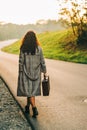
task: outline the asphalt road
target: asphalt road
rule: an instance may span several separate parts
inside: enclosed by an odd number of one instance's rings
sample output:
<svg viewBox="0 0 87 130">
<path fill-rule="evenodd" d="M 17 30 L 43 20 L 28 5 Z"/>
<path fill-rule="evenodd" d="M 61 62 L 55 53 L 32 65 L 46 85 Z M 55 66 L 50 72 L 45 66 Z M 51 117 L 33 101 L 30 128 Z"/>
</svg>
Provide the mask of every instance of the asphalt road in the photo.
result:
<svg viewBox="0 0 87 130">
<path fill-rule="evenodd" d="M 41 96 L 40 97 L 36 97 L 36 103 L 39 111 L 39 115 L 37 119 L 38 120 L 32 120 L 30 117 L 30 120 L 33 125 L 35 130 L 87 130 L 87 85 L 87 65 L 67 62 L 62 61 L 45 59 L 46 61 L 47 69 L 49 77 L 50 75 L 50 80 L 51 88 L 50 95 L 49 97 L 45 97 Z M 18 56 L 0 52 L 0 72 L 1 74 L 5 79 L 9 86 L 11 86 L 13 85 L 12 91 L 16 94 L 16 89 L 17 79 L 18 73 L 17 75 L 18 69 Z M 25 99 L 23 98 L 20 99 L 21 104 L 25 104 Z M 4 46 L 6 44 L 6 40 L 5 42 L 1 42 L 0 44 L 1 48 L 3 43 Z M 5 71 L 4 73 L 2 72 Z M 15 89 L 13 89 L 14 88 L 15 86 Z"/>
</svg>

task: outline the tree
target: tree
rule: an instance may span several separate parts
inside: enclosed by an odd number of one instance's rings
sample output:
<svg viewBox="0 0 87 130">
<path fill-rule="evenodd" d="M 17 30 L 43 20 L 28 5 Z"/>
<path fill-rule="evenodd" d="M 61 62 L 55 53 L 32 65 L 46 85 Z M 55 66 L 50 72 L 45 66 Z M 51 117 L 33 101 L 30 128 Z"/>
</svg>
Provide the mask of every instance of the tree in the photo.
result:
<svg viewBox="0 0 87 130">
<path fill-rule="evenodd" d="M 68 22 L 68 26 L 69 24 L 72 28 L 73 34 L 77 37 L 77 41 L 78 45 L 80 42 L 80 44 L 84 42 L 84 44 L 87 40 L 87 10 L 85 1 L 82 0 L 81 2 L 83 3 L 79 3 L 79 1 L 77 0 L 72 0 L 74 1 L 70 0 L 62 0 L 62 4 L 61 2 L 59 6 L 61 7 L 60 13 L 59 11 L 60 16 Z M 57 1 L 60 2 L 60 0 Z"/>
</svg>

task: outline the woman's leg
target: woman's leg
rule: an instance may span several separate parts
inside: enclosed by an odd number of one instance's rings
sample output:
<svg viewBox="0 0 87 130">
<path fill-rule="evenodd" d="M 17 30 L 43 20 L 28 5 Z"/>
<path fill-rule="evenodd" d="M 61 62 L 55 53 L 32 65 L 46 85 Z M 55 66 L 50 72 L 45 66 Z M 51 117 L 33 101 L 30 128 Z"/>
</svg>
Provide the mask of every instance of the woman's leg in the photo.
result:
<svg viewBox="0 0 87 130">
<path fill-rule="evenodd" d="M 30 106 L 30 99 L 31 98 L 27 97 L 27 105 L 25 107 L 25 112 L 29 114 L 30 112 L 29 108 Z"/>
<path fill-rule="evenodd" d="M 30 106 L 30 97 L 27 97 L 27 106 Z"/>
<path fill-rule="evenodd" d="M 33 117 L 35 117 L 39 114 L 38 113 L 35 103 L 35 97 L 30 97 L 30 102 L 32 106 L 33 113 Z"/>
<path fill-rule="evenodd" d="M 35 108 L 35 97 L 30 97 L 29 99 L 33 109 L 34 106 Z"/>
</svg>

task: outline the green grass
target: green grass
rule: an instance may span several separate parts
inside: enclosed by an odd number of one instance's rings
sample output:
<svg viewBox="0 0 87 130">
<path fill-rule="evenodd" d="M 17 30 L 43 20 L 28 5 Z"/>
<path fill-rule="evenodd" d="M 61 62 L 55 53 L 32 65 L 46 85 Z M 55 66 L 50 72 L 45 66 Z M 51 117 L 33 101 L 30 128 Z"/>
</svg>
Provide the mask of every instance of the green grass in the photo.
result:
<svg viewBox="0 0 87 130">
<path fill-rule="evenodd" d="M 51 32 L 47 32 L 39 34 L 37 36 L 40 42 L 41 46 L 43 49 L 44 54 L 45 58 L 60 60 L 68 61 L 72 62 L 81 63 L 87 64 L 87 46 L 86 48 L 83 44 L 83 46 L 77 46 L 76 43 L 76 38 L 73 34 L 71 30 L 70 29 L 68 30 L 61 31 Z M 4 51 L 10 53 L 19 54 L 20 42 L 21 42 L 20 40 L 15 43 L 13 43 L 13 44 L 2 49 Z"/>
<path fill-rule="evenodd" d="M 19 51 L 20 45 L 21 40 L 19 40 L 14 43 L 12 43 L 12 44 L 1 49 L 3 51 L 9 53 L 15 54 L 19 54 L 20 49 Z"/>
</svg>

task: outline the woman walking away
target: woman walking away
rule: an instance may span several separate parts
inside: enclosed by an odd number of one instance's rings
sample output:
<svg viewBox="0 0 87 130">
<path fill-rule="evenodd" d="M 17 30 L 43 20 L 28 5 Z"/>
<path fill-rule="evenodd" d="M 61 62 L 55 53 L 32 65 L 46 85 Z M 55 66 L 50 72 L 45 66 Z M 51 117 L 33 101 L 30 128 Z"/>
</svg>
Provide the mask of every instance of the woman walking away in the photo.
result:
<svg viewBox="0 0 87 130">
<path fill-rule="evenodd" d="M 27 105 L 25 107 L 25 111 L 26 113 L 30 113 L 29 107 L 31 104 L 33 113 L 33 115 L 31 116 L 36 117 L 38 115 L 38 111 L 35 103 L 35 96 L 37 96 L 41 95 L 41 71 L 46 77 L 46 68 L 45 61 L 44 59 L 42 50 L 40 46 L 39 47 L 39 43 L 35 33 L 32 31 L 28 31 L 30 32 L 27 32 L 23 39 L 22 44 L 20 48 L 19 61 L 19 70 L 18 81 L 17 96 L 23 96 L 27 97 Z"/>
</svg>

